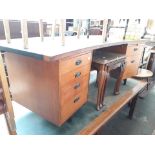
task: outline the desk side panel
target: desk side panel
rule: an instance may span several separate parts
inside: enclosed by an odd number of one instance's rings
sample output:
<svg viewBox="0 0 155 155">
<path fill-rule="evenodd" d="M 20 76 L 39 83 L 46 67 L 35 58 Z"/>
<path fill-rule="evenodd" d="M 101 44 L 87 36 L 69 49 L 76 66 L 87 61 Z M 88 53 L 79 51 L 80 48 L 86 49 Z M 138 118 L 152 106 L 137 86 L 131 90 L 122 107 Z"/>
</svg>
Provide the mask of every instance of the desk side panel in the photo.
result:
<svg viewBox="0 0 155 155">
<path fill-rule="evenodd" d="M 16 54 L 12 53 L 7 53 L 6 51 L 5 56 L 5 57 L 8 73 L 10 84 L 10 88 L 13 98 L 13 100 L 34 112 L 35 112 L 51 122 L 58 125 L 59 123 L 59 65 L 58 61 L 49 61 L 37 60 L 33 58 Z"/>
</svg>

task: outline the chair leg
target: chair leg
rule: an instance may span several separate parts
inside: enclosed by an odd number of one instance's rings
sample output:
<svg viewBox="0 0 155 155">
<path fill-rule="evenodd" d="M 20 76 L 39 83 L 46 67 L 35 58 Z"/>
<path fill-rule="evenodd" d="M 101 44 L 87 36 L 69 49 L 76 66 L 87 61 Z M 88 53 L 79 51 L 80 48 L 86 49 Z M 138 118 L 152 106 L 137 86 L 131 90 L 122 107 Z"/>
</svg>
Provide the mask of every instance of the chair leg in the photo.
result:
<svg viewBox="0 0 155 155">
<path fill-rule="evenodd" d="M 132 100 L 130 104 L 130 108 L 128 118 L 129 116 L 130 121 L 133 117 L 133 115 L 135 108 L 138 96 L 137 94 Z"/>
<path fill-rule="evenodd" d="M 122 80 L 124 81 L 123 85 L 126 85 L 127 81 L 127 79 Z"/>
</svg>

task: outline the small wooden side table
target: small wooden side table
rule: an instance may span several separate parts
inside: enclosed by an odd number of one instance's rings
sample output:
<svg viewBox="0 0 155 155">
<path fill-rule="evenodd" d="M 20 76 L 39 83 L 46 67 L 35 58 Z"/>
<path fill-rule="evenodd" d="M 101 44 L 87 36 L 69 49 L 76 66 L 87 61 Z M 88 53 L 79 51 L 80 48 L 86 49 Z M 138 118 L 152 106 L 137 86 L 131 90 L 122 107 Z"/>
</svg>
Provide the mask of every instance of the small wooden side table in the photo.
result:
<svg viewBox="0 0 155 155">
<path fill-rule="evenodd" d="M 139 67 L 138 74 L 134 76 L 132 76 L 138 79 L 145 80 L 147 81 L 147 84 L 145 89 L 144 90 L 144 91 L 142 91 L 139 95 L 139 97 L 143 98 L 145 95 L 143 95 L 144 93 L 142 92 L 145 92 L 145 90 L 148 91 L 149 89 L 149 83 L 150 85 L 149 79 L 153 76 L 153 72 L 149 70 L 140 68 Z"/>
<path fill-rule="evenodd" d="M 125 61 L 126 56 L 124 54 L 120 54 L 111 52 L 100 51 L 98 52 L 94 53 L 92 63 L 92 70 L 97 70 L 97 83 L 98 87 L 97 102 L 97 110 L 99 110 L 103 107 L 104 103 L 103 104 L 105 93 L 106 87 L 108 79 L 108 78 L 110 71 L 120 67 L 120 72 L 114 87 L 114 93 L 115 95 L 119 94 L 119 89 L 120 85 L 124 70 L 126 62 Z"/>
</svg>

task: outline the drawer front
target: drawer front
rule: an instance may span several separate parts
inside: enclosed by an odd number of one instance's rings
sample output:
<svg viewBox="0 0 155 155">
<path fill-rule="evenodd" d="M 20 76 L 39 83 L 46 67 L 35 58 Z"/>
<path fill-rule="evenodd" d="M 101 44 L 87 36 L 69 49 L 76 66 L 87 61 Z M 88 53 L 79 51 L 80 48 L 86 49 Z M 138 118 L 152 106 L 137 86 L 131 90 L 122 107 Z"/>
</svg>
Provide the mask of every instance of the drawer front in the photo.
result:
<svg viewBox="0 0 155 155">
<path fill-rule="evenodd" d="M 79 80 L 84 76 L 90 73 L 90 64 L 87 65 L 82 67 L 83 68 L 78 68 L 72 71 L 61 76 L 60 79 L 61 86 L 62 86 L 70 82 L 76 80 L 74 81 Z"/>
<path fill-rule="evenodd" d="M 60 60 L 60 73 L 63 74 L 64 74 L 71 71 L 83 66 L 87 64 L 90 64 L 92 59 L 92 54 L 90 53 L 86 53 L 88 54 L 85 54 L 71 58 L 64 59 Z"/>
<path fill-rule="evenodd" d="M 80 93 L 75 96 L 72 96 L 66 103 L 62 105 L 61 116 L 61 123 L 63 123 L 77 111 L 87 100 L 88 89 L 86 90 L 85 91 Z"/>
<path fill-rule="evenodd" d="M 60 103 L 63 103 L 63 100 L 65 105 L 66 100 L 72 96 L 74 96 L 82 91 L 86 90 L 88 88 L 89 78 L 89 74 L 88 74 L 84 76 L 80 79 L 75 80 L 70 82 L 62 87 L 61 90 L 61 94 L 62 102 Z"/>
<path fill-rule="evenodd" d="M 140 45 L 136 44 L 134 45 L 128 45 L 127 47 L 126 56 L 137 55 L 141 54 L 142 53 L 142 49 Z"/>
<path fill-rule="evenodd" d="M 132 55 L 129 57 L 127 57 L 126 62 L 127 62 L 123 76 L 123 79 L 125 79 L 133 76 L 137 74 L 138 73 L 138 69 L 140 64 L 141 59 L 141 55 Z"/>
</svg>

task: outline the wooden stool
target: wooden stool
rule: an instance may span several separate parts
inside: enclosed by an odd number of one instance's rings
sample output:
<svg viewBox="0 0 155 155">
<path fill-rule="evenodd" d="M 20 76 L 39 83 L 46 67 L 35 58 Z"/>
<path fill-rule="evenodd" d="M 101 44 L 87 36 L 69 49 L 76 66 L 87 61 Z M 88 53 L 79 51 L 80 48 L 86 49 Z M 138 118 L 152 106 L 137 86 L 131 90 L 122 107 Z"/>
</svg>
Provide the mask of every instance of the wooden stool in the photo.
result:
<svg viewBox="0 0 155 155">
<path fill-rule="evenodd" d="M 138 74 L 132 77 L 134 77 L 140 79 L 144 80 L 143 79 L 145 80 L 146 78 L 147 82 L 147 91 L 149 88 L 149 78 L 153 76 L 153 72 L 149 70 L 140 68 L 139 67 Z"/>
<path fill-rule="evenodd" d="M 153 76 L 153 72 L 149 70 L 140 68 L 139 67 L 138 74 L 132 77 L 143 79 L 147 79 L 147 83 L 149 80 L 149 78 Z"/>
<path fill-rule="evenodd" d="M 97 101 L 97 110 L 99 110 L 103 107 L 104 103 L 103 104 L 105 93 L 106 87 L 108 79 L 108 78 L 110 71 L 111 71 L 119 67 L 121 68 L 120 71 L 119 76 L 118 74 L 117 80 L 114 87 L 114 93 L 115 95 L 119 94 L 119 89 L 120 85 L 124 70 L 125 64 L 126 64 L 125 59 L 126 57 L 124 55 L 120 54 L 118 54 L 110 52 L 101 51 L 101 52 L 95 53 L 95 55 L 93 55 L 92 68 L 92 70 L 97 70 L 97 84 L 98 88 Z"/>
</svg>

